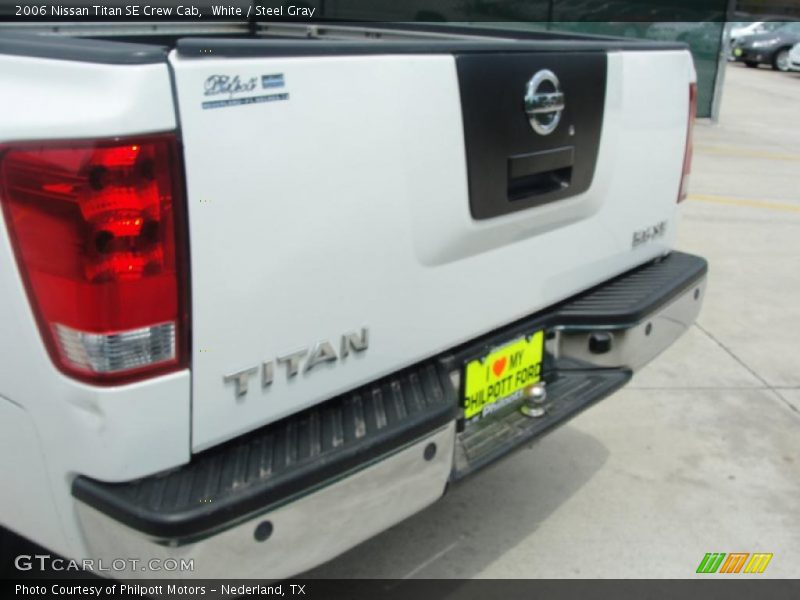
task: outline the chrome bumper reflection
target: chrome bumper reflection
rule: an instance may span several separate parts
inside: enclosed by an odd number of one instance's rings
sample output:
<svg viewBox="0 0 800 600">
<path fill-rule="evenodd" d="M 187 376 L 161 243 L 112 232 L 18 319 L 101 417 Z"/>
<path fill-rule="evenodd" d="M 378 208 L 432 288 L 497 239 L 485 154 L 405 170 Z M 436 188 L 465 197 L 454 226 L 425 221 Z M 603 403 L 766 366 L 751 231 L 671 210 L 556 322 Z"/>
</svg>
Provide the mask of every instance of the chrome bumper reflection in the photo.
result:
<svg viewBox="0 0 800 600">
<path fill-rule="evenodd" d="M 137 557 L 144 563 L 152 559 L 193 560 L 192 572 L 169 571 L 145 572 L 135 570 L 114 572 L 113 576 L 119 578 L 231 578 L 271 580 L 292 576 L 325 562 L 430 505 L 443 494 L 452 468 L 455 425 L 450 424 L 435 433 L 368 467 L 327 486 L 196 543 L 173 547 L 163 545 L 80 502 L 75 503 L 89 556 L 107 563 L 114 557 Z M 433 443 L 436 451 L 431 458 Z"/>
</svg>

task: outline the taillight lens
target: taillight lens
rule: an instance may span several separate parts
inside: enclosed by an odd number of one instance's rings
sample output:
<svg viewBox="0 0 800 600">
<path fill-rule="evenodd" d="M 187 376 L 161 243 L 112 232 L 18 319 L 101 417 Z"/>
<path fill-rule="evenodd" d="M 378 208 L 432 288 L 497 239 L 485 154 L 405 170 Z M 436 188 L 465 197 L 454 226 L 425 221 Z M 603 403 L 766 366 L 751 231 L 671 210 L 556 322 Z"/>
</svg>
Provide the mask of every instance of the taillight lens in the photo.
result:
<svg viewBox="0 0 800 600">
<path fill-rule="evenodd" d="M 136 139 L 22 144 L 0 149 L 0 198 L 19 266 L 46 345 L 56 365 L 67 374 L 94 383 L 119 383 L 181 368 L 186 365 L 188 341 L 185 262 L 179 158 L 175 135 L 162 135 Z"/>
<path fill-rule="evenodd" d="M 689 111 L 687 127 L 687 134 L 683 166 L 678 198 L 678 203 L 687 198 L 688 191 L 689 175 L 691 171 L 691 166 L 693 154 L 693 128 L 697 112 L 697 83 L 691 83 L 689 90 Z"/>
</svg>

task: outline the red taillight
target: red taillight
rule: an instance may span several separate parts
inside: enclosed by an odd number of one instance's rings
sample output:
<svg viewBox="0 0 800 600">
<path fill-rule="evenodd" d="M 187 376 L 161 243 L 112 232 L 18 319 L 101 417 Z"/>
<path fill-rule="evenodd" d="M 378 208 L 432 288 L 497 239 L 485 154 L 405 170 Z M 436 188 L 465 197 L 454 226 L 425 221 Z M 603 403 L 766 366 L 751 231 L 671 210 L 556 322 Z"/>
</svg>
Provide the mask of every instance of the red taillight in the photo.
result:
<svg viewBox="0 0 800 600">
<path fill-rule="evenodd" d="M 0 149 L 0 199 L 18 262 L 43 337 L 54 362 L 64 372 L 92 383 L 119 383 L 185 367 L 188 345 L 185 258 L 183 252 L 182 192 L 177 143 L 173 134 L 125 140 L 20 144 Z"/>
<path fill-rule="evenodd" d="M 691 166 L 693 151 L 693 127 L 697 112 L 697 83 L 691 83 L 689 89 L 689 111 L 687 127 L 687 134 L 683 166 L 678 198 L 678 203 L 687 198 L 688 191 L 689 175 L 691 171 Z"/>
</svg>

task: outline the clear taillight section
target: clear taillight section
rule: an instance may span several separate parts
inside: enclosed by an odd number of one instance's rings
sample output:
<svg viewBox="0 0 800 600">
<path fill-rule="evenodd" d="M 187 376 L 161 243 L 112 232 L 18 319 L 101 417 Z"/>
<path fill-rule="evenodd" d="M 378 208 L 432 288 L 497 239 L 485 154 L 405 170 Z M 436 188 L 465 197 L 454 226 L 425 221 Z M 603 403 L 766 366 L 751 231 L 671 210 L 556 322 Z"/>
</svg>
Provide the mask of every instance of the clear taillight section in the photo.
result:
<svg viewBox="0 0 800 600">
<path fill-rule="evenodd" d="M 115 383 L 146 377 L 185 366 L 187 343 L 186 284 L 179 159 L 176 140 L 172 134 L 124 140 L 20 144 L 0 149 L 0 199 L 18 263 L 44 339 L 53 360 L 63 372 L 92 383 Z"/>
<path fill-rule="evenodd" d="M 697 113 L 697 83 L 691 83 L 689 90 L 689 111 L 687 127 L 687 134 L 684 159 L 683 163 L 681 180 L 678 197 L 678 202 L 685 200 L 688 194 L 688 186 L 693 154 L 693 128 Z"/>
</svg>

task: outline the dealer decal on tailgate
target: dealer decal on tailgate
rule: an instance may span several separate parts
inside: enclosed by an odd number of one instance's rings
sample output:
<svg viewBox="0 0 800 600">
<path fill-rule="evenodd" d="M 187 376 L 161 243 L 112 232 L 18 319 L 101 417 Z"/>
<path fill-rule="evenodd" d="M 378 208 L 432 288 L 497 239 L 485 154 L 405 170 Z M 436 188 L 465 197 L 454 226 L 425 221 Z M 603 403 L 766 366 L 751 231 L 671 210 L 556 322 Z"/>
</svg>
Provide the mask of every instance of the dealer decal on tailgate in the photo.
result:
<svg viewBox="0 0 800 600">
<path fill-rule="evenodd" d="M 503 346 L 494 350 L 482 358 L 467 363 L 465 370 L 464 397 L 464 417 L 468 420 L 480 415 L 485 416 L 522 397 L 524 389 L 540 380 L 543 355 L 543 331 L 538 331 L 524 338 L 514 340 Z"/>
</svg>

